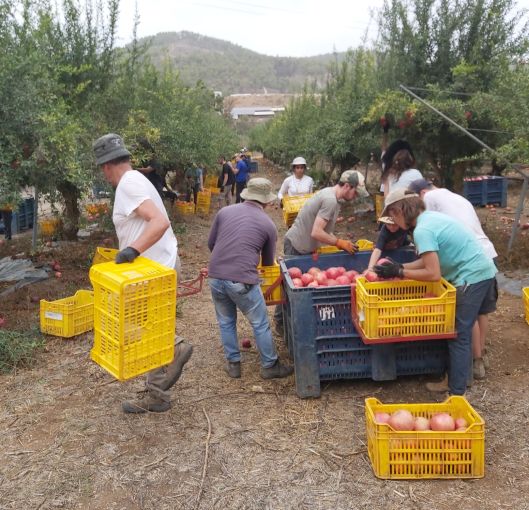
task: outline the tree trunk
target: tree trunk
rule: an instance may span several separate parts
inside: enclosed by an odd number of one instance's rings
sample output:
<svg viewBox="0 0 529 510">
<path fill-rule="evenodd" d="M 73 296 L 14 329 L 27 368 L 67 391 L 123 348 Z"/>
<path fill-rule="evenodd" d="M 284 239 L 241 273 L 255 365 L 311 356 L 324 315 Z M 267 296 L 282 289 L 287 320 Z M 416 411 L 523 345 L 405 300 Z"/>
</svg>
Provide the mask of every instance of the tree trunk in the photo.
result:
<svg viewBox="0 0 529 510">
<path fill-rule="evenodd" d="M 63 181 L 58 184 L 57 188 L 64 200 L 65 206 L 65 211 L 63 225 L 63 233 L 66 240 L 73 241 L 77 239 L 77 235 L 79 228 L 79 224 L 80 212 L 78 202 L 80 198 L 80 191 L 75 185 L 67 181 Z"/>
</svg>

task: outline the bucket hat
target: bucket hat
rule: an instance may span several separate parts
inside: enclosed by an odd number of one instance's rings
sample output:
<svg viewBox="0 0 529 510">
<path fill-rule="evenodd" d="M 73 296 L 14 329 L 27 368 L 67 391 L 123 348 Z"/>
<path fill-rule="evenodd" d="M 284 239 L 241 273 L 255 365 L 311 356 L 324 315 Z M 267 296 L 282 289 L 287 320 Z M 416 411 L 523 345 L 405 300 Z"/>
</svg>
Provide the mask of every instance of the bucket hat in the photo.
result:
<svg viewBox="0 0 529 510">
<path fill-rule="evenodd" d="M 405 188 L 399 188 L 389 193 L 385 199 L 385 206 L 382 212 L 381 216 L 388 216 L 388 207 L 393 204 L 401 200 L 415 197 L 419 197 L 419 195 Z"/>
<path fill-rule="evenodd" d="M 102 165 L 112 160 L 125 156 L 131 156 L 130 152 L 126 148 L 122 138 L 118 135 L 113 133 L 109 133 L 97 139 L 93 144 L 93 149 L 95 156 L 97 165 Z"/>
<path fill-rule="evenodd" d="M 253 178 L 248 181 L 247 187 L 241 193 L 241 197 L 246 200 L 253 200 L 265 204 L 273 201 L 277 198 L 276 194 L 272 193 L 272 183 L 268 179 L 262 178 Z"/>
</svg>

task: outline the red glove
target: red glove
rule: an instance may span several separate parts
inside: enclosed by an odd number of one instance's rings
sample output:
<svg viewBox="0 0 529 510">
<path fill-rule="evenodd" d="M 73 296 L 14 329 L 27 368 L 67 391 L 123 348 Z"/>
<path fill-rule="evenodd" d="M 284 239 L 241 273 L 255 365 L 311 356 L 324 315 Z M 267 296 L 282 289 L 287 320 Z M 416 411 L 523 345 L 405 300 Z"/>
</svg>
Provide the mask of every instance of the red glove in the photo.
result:
<svg viewBox="0 0 529 510">
<path fill-rule="evenodd" d="M 335 246 L 342 250 L 346 251 L 351 254 L 357 253 L 358 249 L 358 248 L 355 244 L 348 240 L 341 239 L 337 239 Z"/>
</svg>

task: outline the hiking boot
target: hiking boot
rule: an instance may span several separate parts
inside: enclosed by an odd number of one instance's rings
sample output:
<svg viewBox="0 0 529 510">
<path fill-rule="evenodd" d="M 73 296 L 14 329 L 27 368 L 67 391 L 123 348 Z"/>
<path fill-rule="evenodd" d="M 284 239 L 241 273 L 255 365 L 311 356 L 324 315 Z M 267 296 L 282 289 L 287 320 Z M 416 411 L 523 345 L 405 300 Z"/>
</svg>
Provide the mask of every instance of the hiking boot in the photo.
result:
<svg viewBox="0 0 529 510">
<path fill-rule="evenodd" d="M 156 397 L 148 392 L 143 391 L 136 400 L 122 402 L 122 411 L 126 413 L 138 414 L 148 412 L 158 413 L 168 411 L 171 407 L 171 403 L 160 399 L 161 398 Z"/>
<path fill-rule="evenodd" d="M 273 366 L 268 368 L 262 367 L 260 372 L 263 379 L 283 378 L 288 376 L 295 372 L 293 368 L 288 366 L 282 365 L 278 359 Z"/>
<path fill-rule="evenodd" d="M 193 346 L 183 341 L 175 345 L 175 352 L 173 360 L 165 369 L 166 371 L 166 375 L 164 381 L 158 386 L 165 391 L 169 389 L 177 382 L 181 375 L 184 366 L 189 360 L 193 351 Z"/>
<path fill-rule="evenodd" d="M 473 375 L 474 379 L 479 380 L 483 380 L 486 376 L 486 371 L 484 362 L 482 358 L 477 358 L 473 360 Z"/>
<path fill-rule="evenodd" d="M 448 377 L 446 374 L 445 376 L 441 381 L 437 382 L 431 382 L 426 384 L 426 389 L 431 392 L 440 393 L 444 393 L 448 392 L 449 388 L 448 387 Z"/>
<path fill-rule="evenodd" d="M 233 362 L 227 361 L 225 366 L 224 369 L 229 376 L 229 377 L 234 378 L 240 378 L 241 376 L 241 363 L 239 362 Z"/>
</svg>

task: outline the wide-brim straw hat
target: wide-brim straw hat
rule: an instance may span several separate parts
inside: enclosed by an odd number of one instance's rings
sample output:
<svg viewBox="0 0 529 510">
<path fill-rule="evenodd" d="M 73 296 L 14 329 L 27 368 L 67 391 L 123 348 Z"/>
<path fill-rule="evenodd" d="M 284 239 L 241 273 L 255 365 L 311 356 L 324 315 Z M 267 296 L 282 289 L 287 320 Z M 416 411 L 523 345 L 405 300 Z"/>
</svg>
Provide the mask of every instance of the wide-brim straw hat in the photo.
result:
<svg viewBox="0 0 529 510">
<path fill-rule="evenodd" d="M 246 188 L 241 192 L 240 196 L 245 200 L 252 200 L 260 202 L 265 204 L 273 201 L 277 198 L 276 194 L 272 192 L 272 183 L 268 179 L 262 178 L 254 178 L 249 180 Z"/>
</svg>

